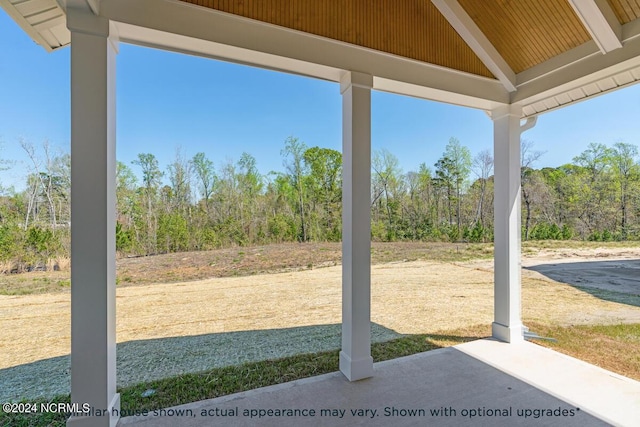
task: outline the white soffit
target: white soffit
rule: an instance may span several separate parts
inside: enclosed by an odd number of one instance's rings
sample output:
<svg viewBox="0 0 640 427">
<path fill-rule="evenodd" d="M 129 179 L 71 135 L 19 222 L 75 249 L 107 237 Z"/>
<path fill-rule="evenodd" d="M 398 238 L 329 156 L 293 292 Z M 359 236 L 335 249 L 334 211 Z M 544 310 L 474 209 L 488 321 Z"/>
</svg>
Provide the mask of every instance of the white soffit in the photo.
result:
<svg viewBox="0 0 640 427">
<path fill-rule="evenodd" d="M 8 14 L 33 40 L 44 48 L 49 52 L 58 48 L 63 47 L 70 43 L 70 33 L 66 27 L 66 20 L 64 11 L 61 9 L 56 0 L 0 0 L 0 5 Z"/>
<path fill-rule="evenodd" d="M 640 80 L 640 66 L 632 68 L 587 84 L 585 84 L 558 94 L 530 102 L 523 106 L 523 116 L 525 117 L 537 115 L 554 110 L 572 104 L 638 83 Z"/>
<path fill-rule="evenodd" d="M 601 54 L 594 42 L 587 43 L 517 75 L 518 91 L 512 95 L 512 102 L 522 105 L 524 116 L 530 116 L 553 110 L 640 82 L 640 20 L 636 20 L 622 26 L 623 47 L 605 55 Z"/>
</svg>

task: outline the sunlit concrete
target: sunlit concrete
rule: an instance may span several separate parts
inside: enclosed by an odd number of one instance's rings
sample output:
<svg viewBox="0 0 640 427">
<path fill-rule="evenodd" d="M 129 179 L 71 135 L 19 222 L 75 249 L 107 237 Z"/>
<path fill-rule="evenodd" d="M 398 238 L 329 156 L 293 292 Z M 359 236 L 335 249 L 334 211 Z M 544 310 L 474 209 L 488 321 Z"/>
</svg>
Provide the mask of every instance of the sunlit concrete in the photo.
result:
<svg viewBox="0 0 640 427">
<path fill-rule="evenodd" d="M 491 338 L 375 364 L 375 377 L 352 383 L 338 372 L 176 407 L 175 410 L 192 410 L 183 416 L 147 417 L 123 417 L 118 425 L 136 427 L 159 426 L 203 426 L 214 425 L 247 426 L 411 426 L 415 425 L 462 426 L 602 426 L 609 425 L 632 426 L 640 417 L 640 383 L 620 376 L 528 342 L 507 345 Z M 281 417 L 271 416 L 243 416 L 244 410 L 303 409 L 316 411 L 314 416 Z M 331 411 L 321 415 L 322 409 Z"/>
</svg>

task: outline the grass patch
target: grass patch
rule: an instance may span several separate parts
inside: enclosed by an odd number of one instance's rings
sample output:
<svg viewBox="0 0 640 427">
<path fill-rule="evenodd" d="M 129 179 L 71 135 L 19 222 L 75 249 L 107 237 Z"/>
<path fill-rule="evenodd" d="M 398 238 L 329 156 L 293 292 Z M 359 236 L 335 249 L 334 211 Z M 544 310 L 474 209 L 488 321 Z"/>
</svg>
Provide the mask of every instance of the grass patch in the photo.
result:
<svg viewBox="0 0 640 427">
<path fill-rule="evenodd" d="M 15 274 L 0 274 L 0 295 L 9 295 L 7 296 L 38 294 L 53 292 L 68 292 L 70 288 L 69 271 L 49 271 L 47 272 L 34 272 Z"/>
<path fill-rule="evenodd" d="M 531 240 L 522 242 L 522 248 L 541 249 L 584 249 L 607 248 L 636 248 L 640 247 L 640 241 L 634 240 L 620 241 L 604 242 L 575 240 Z"/>
<path fill-rule="evenodd" d="M 318 353 L 298 355 L 290 357 L 215 369 L 201 373 L 185 374 L 180 376 L 136 385 L 120 389 L 121 399 L 121 409 L 132 411 L 153 410 L 222 396 L 239 392 L 337 371 L 339 367 L 339 351 L 331 351 Z M 381 343 L 372 343 L 372 356 L 376 362 L 402 357 L 476 339 L 486 335 L 487 327 L 482 326 L 434 335 L 412 335 Z M 64 414 L 5 414 L 0 411 L 0 425 L 16 427 L 63 427 L 68 416 Z M 51 400 L 40 400 L 35 402 L 44 402 L 69 403 L 71 398 L 67 395 L 57 397 Z M 157 392 L 150 397 L 142 397 L 143 392 L 151 388 Z"/>
<path fill-rule="evenodd" d="M 640 381 L 640 324 L 596 325 L 581 325 L 566 327 L 554 325 L 549 325 L 533 322 L 526 322 L 527 326 L 540 336 L 555 338 L 559 342 L 536 341 L 538 344 L 617 373 Z"/>
<path fill-rule="evenodd" d="M 339 362 L 339 351 L 331 351 L 318 353 L 298 355 L 290 357 L 215 369 L 136 385 L 120 389 L 122 410 L 134 411 L 153 410 L 222 396 L 253 389 L 337 371 Z M 532 322 L 526 322 L 539 335 L 554 337 L 559 342 L 536 341 L 542 345 L 640 381 L 640 324 L 563 327 Z M 387 360 L 454 345 L 488 336 L 490 332 L 490 325 L 478 325 L 435 334 L 412 335 L 372 345 L 372 356 L 376 362 Z M 66 414 L 5 414 L 0 411 L 0 425 L 16 427 L 63 427 L 67 418 Z M 41 402 L 69 403 L 71 397 L 67 395 Z M 142 397 L 143 391 L 154 389 L 156 393 L 148 397 Z"/>
</svg>

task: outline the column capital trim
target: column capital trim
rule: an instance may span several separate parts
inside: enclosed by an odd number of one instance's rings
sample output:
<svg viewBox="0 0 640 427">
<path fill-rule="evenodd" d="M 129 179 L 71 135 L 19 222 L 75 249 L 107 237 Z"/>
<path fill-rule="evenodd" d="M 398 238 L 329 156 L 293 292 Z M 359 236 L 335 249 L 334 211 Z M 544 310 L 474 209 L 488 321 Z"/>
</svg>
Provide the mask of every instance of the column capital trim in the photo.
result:
<svg viewBox="0 0 640 427">
<path fill-rule="evenodd" d="M 94 14 L 84 10 L 73 8 L 67 8 L 67 28 L 73 33 L 78 33 L 106 38 L 110 39 L 117 51 L 119 37 L 116 26 L 108 19 Z"/>
<path fill-rule="evenodd" d="M 373 76 L 368 74 L 352 71 L 348 71 L 341 77 L 340 82 L 340 93 L 343 94 L 349 87 L 353 86 L 361 88 L 369 89 L 373 89 Z"/>
<path fill-rule="evenodd" d="M 523 109 L 521 105 L 513 104 L 506 104 L 491 110 L 490 115 L 492 120 L 497 120 L 509 116 L 513 117 L 522 118 L 523 113 Z"/>
</svg>

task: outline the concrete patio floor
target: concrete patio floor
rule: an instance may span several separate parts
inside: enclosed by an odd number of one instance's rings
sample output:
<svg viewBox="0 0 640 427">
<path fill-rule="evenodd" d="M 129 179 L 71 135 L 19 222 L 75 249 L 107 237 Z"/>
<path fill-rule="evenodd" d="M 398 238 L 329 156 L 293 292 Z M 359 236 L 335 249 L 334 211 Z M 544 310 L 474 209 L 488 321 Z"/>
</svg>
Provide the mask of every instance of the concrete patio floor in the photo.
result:
<svg viewBox="0 0 640 427">
<path fill-rule="evenodd" d="M 601 426 L 605 425 L 640 426 L 640 382 L 632 380 L 528 342 L 511 345 L 489 339 L 485 339 L 375 364 L 375 377 L 351 383 L 338 372 L 180 406 L 145 416 L 120 418 L 119 426 L 138 427 L 163 426 L 367 426 L 404 426 L 427 425 L 450 426 L 468 425 L 489 426 Z"/>
</svg>

